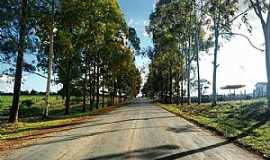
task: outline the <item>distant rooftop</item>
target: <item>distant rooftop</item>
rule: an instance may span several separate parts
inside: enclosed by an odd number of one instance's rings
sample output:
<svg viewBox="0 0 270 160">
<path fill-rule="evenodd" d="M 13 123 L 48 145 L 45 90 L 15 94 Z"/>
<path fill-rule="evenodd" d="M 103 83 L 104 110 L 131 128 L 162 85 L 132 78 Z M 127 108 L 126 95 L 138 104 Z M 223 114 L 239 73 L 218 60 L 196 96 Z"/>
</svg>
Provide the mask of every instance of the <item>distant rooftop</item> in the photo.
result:
<svg viewBox="0 0 270 160">
<path fill-rule="evenodd" d="M 256 86 L 259 85 L 267 85 L 267 82 L 258 82 L 257 81 Z"/>
<path fill-rule="evenodd" d="M 220 88 L 224 90 L 235 89 L 240 89 L 246 87 L 246 85 L 227 85 L 223 87 Z"/>
</svg>

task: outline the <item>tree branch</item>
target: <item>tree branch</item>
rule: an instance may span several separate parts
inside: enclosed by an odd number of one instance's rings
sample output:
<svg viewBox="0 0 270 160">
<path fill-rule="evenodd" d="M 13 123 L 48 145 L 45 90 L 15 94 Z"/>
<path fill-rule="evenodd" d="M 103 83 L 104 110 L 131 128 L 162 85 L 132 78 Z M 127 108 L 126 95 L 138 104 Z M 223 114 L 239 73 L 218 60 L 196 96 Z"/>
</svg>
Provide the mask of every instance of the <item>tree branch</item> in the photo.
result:
<svg viewBox="0 0 270 160">
<path fill-rule="evenodd" d="M 36 75 L 43 78 L 47 79 L 47 77 L 40 73 L 32 71 L 25 71 L 25 72 Z M 6 64 L 14 67 L 17 66 L 15 64 L 8 62 L 0 61 L 0 63 Z M 55 82 L 53 81 L 55 80 L 51 79 L 52 82 Z M 8 73 L 7 75 L 9 75 Z"/>
<path fill-rule="evenodd" d="M 243 34 L 239 33 L 227 32 L 229 33 L 219 33 L 222 35 L 233 35 L 240 36 L 248 40 L 249 43 L 253 48 L 262 52 L 266 51 L 265 50 L 258 47 L 254 45 L 250 39 L 249 38 L 249 37 Z"/>
<path fill-rule="evenodd" d="M 252 9 L 254 8 L 250 7 L 248 8 L 244 11 L 236 16 L 232 18 L 230 22 L 232 23 L 234 21 L 244 14 L 251 10 Z"/>
<path fill-rule="evenodd" d="M 249 0 L 256 14 L 259 18 L 264 28 L 265 28 L 266 23 L 262 15 L 262 8 L 261 8 L 259 0 L 256 0 L 256 3 L 253 2 L 253 0 Z"/>
</svg>

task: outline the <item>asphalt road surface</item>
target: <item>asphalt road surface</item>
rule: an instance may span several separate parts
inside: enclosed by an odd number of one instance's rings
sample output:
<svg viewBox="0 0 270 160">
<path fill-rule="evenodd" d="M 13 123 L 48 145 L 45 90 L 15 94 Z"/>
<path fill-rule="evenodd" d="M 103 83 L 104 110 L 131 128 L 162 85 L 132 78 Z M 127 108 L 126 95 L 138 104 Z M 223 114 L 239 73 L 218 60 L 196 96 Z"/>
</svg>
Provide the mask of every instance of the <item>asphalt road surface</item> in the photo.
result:
<svg viewBox="0 0 270 160">
<path fill-rule="evenodd" d="M 162 159 L 167 160 L 171 159 L 192 160 L 257 160 L 263 159 L 231 143 L 220 137 L 216 136 L 205 130 L 195 126 L 191 123 L 168 112 L 155 105 L 150 103 L 145 99 L 139 99 L 124 107 L 119 108 L 109 113 L 97 117 L 85 123 L 75 126 L 70 131 L 60 132 L 46 138 L 41 139 L 31 146 L 13 151 L 7 156 L 0 156 L 0 159 L 23 160 L 57 160 L 61 159 L 68 160 L 74 160 L 78 159 L 89 160 L 118 159 Z"/>
</svg>

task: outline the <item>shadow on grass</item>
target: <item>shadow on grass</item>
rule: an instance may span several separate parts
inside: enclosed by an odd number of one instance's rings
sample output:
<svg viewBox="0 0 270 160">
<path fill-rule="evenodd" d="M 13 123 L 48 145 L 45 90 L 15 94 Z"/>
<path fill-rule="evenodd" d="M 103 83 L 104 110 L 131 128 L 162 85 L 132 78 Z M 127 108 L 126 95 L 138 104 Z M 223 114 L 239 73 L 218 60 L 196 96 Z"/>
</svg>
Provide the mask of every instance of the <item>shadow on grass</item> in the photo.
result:
<svg viewBox="0 0 270 160">
<path fill-rule="evenodd" d="M 265 102 L 256 102 L 249 104 L 245 104 L 234 109 L 233 108 L 229 114 L 224 114 L 224 115 L 221 120 L 217 120 L 224 125 L 229 127 L 239 129 L 237 130 L 242 130 L 246 128 L 255 123 L 259 123 L 262 122 L 270 116 L 268 115 L 270 115 L 266 106 Z"/>
<path fill-rule="evenodd" d="M 228 117 L 232 117 L 236 118 L 240 120 L 248 120 L 248 121 L 252 120 L 259 121 L 263 118 L 264 118 L 266 111 L 267 113 L 266 103 L 262 101 L 260 102 L 255 102 L 250 104 L 246 104 L 239 107 L 233 110 L 232 110 L 231 114 L 228 115 Z"/>
</svg>

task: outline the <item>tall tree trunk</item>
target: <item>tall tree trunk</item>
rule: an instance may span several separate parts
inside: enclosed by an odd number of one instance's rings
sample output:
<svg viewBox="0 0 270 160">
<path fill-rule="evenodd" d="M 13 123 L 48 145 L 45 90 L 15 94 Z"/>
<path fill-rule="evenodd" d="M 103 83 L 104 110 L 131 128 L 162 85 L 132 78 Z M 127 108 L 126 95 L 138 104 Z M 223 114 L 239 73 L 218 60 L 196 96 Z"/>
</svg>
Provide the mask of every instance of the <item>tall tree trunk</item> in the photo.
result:
<svg viewBox="0 0 270 160">
<path fill-rule="evenodd" d="M 115 99 L 117 92 L 117 84 L 116 80 L 113 82 L 114 84 L 113 88 L 112 101 L 113 106 L 115 103 Z"/>
<path fill-rule="evenodd" d="M 100 108 L 99 107 L 99 95 L 100 83 L 99 85 L 100 81 L 100 66 L 99 62 L 98 63 L 97 66 L 97 71 L 96 72 L 97 74 L 96 79 L 97 77 L 96 84 L 96 109 Z M 99 61 L 99 57 L 98 55 L 98 62 Z"/>
<path fill-rule="evenodd" d="M 89 78 L 88 83 L 89 81 L 89 95 L 90 107 L 90 111 L 94 110 L 93 109 L 93 101 L 92 97 L 93 93 L 93 88 L 92 81 L 93 77 L 91 75 L 91 65 L 89 61 L 89 71 L 88 69 Z"/>
<path fill-rule="evenodd" d="M 184 79 L 182 79 L 181 82 L 180 86 L 181 94 L 181 105 L 185 104 L 184 103 Z"/>
<path fill-rule="evenodd" d="M 84 76 L 83 83 L 83 109 L 82 109 L 84 113 L 86 110 L 86 95 L 87 91 L 86 93 L 87 87 L 87 70 L 85 66 Z"/>
<path fill-rule="evenodd" d="M 167 73 L 166 75 L 165 82 L 166 80 L 165 85 L 166 83 L 165 92 L 165 103 L 168 103 L 168 97 L 169 93 L 168 95 L 169 91 L 169 73 Z"/>
<path fill-rule="evenodd" d="M 102 91 L 102 106 L 104 109 L 105 105 L 105 85 L 104 78 L 103 76 L 103 80 Z"/>
<path fill-rule="evenodd" d="M 50 89 L 51 83 L 52 67 L 53 56 L 54 46 L 54 0 L 53 0 L 52 7 L 51 19 L 52 19 L 50 31 L 49 40 L 50 43 L 48 57 L 48 69 L 47 84 L 45 98 L 45 104 L 43 112 L 43 118 L 47 118 L 48 117 L 49 103 Z"/>
<path fill-rule="evenodd" d="M 270 11 L 268 11 L 267 19 L 265 25 L 263 25 L 263 28 L 265 40 L 265 57 L 266 63 L 267 79 L 267 92 L 268 108 L 268 112 L 270 112 Z M 270 3 L 269 6 L 270 8 Z"/>
<path fill-rule="evenodd" d="M 180 79 L 179 76 L 176 83 L 176 87 L 177 95 L 176 104 L 179 105 L 180 103 L 180 87 L 179 82 L 180 84 L 179 79 Z"/>
<path fill-rule="evenodd" d="M 215 34 L 214 55 L 213 69 L 213 73 L 212 90 L 212 106 L 216 106 L 217 102 L 216 88 L 216 84 L 217 70 L 218 65 L 217 64 L 217 57 L 219 45 L 219 17 L 216 17 L 214 20 L 214 26 Z"/>
<path fill-rule="evenodd" d="M 93 65 L 94 69 L 93 74 L 92 80 L 93 78 L 92 87 L 92 102 L 91 107 L 93 110 L 94 106 L 95 98 L 95 94 L 96 80 L 96 66 L 95 62 L 93 62 L 94 66 Z"/>
<path fill-rule="evenodd" d="M 69 64 L 67 68 L 67 73 L 65 83 L 66 87 L 65 88 L 65 98 L 66 96 L 65 103 L 65 114 L 68 115 L 70 111 L 70 76 L 71 68 L 71 64 Z"/>
<path fill-rule="evenodd" d="M 200 72 L 200 67 L 199 58 L 200 42 L 199 38 L 200 28 L 199 30 L 196 34 L 196 55 L 197 71 L 197 77 L 198 83 L 197 81 L 198 95 L 198 104 L 201 104 L 201 87 Z"/>
<path fill-rule="evenodd" d="M 171 66 L 173 65 L 170 65 L 170 69 L 169 80 L 169 86 L 170 84 L 169 89 L 169 94 L 170 96 L 169 103 L 172 104 L 173 90 L 173 84 L 172 80 L 173 82 L 172 73 L 172 67 Z"/>
<path fill-rule="evenodd" d="M 19 36 L 18 53 L 16 65 L 16 71 L 15 76 L 14 89 L 12 105 L 10 109 L 10 113 L 9 120 L 10 123 L 14 123 L 18 121 L 19 104 L 20 98 L 20 94 L 22 77 L 24 56 L 25 42 L 25 38 L 27 34 L 26 28 L 27 18 L 27 0 L 22 0 L 21 7 L 20 19 L 19 23 L 20 27 Z"/>
<path fill-rule="evenodd" d="M 187 102 L 189 106 L 191 103 L 191 61 L 192 63 L 191 56 L 192 51 L 191 49 L 191 45 L 192 47 L 191 42 L 192 44 L 191 39 L 191 38 L 190 36 L 189 43 L 189 52 L 187 58 L 187 98 L 188 102 Z"/>
</svg>

